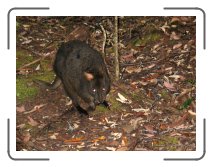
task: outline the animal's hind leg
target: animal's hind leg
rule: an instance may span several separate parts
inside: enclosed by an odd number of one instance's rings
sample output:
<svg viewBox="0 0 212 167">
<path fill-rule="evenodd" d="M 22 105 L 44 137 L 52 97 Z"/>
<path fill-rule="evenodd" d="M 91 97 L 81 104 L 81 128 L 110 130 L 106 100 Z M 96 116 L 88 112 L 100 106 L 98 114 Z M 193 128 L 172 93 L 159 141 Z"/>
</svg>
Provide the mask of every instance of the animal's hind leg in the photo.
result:
<svg viewBox="0 0 212 167">
<path fill-rule="evenodd" d="M 67 80 L 63 80 L 65 91 L 66 89 L 66 92 L 72 101 L 73 103 L 73 105 L 76 109 L 81 115 L 88 115 L 88 112 L 80 106 L 79 98 L 78 95 L 75 90 L 74 90 L 72 86 Z"/>
</svg>

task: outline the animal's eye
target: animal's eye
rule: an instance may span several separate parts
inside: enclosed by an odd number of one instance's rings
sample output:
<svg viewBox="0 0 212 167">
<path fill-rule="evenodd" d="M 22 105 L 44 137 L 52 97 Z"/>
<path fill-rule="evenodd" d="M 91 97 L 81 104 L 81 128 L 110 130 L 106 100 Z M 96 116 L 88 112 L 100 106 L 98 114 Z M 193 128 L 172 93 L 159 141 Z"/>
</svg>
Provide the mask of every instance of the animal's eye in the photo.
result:
<svg viewBox="0 0 212 167">
<path fill-rule="evenodd" d="M 103 88 L 101 89 L 104 91 L 107 89 Z"/>
<path fill-rule="evenodd" d="M 93 89 L 94 94 L 96 91 L 96 89 Z"/>
</svg>

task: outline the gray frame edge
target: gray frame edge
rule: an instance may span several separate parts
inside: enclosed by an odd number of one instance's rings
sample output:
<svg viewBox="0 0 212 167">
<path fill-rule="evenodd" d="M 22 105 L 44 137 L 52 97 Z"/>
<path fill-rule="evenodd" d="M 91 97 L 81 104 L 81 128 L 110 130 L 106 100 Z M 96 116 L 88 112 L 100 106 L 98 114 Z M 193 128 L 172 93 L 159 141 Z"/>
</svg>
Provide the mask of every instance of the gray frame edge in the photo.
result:
<svg viewBox="0 0 212 167">
<path fill-rule="evenodd" d="M 10 120 L 8 117 L 7 122 L 7 153 L 9 158 L 14 161 L 48 161 L 51 159 L 47 158 L 16 158 L 11 155 L 10 150 Z"/>
<path fill-rule="evenodd" d="M 14 10 L 48 10 L 51 8 L 47 7 L 14 7 L 10 9 L 9 10 L 7 14 L 7 48 L 9 51 L 10 47 L 10 13 Z"/>
<path fill-rule="evenodd" d="M 201 160 L 205 157 L 206 153 L 206 120 L 204 117 L 203 122 L 203 152 L 201 156 L 196 158 L 165 158 L 162 160 L 167 161 L 197 161 Z"/>
<path fill-rule="evenodd" d="M 203 48 L 205 51 L 206 47 L 206 13 L 202 8 L 198 7 L 164 7 L 164 10 L 198 10 L 202 12 L 203 14 Z"/>
</svg>

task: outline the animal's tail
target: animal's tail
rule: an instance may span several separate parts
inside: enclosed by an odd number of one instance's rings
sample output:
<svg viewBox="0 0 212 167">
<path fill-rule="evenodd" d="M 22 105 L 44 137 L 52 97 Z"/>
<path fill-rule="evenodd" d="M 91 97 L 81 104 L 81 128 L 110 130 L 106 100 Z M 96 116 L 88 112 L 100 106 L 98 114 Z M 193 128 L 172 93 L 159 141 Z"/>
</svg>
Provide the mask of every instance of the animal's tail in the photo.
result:
<svg viewBox="0 0 212 167">
<path fill-rule="evenodd" d="M 53 90 L 57 89 L 60 85 L 61 84 L 61 80 L 56 76 L 53 82 L 51 83 L 46 82 L 41 80 L 36 79 L 32 81 L 42 88 L 46 89 Z"/>
</svg>

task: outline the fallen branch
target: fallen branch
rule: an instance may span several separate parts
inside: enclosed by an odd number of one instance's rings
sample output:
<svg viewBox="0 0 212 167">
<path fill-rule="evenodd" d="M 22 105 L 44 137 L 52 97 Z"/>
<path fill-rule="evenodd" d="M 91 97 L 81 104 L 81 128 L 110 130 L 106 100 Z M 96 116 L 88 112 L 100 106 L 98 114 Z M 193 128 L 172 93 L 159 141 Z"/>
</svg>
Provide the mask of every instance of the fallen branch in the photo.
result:
<svg viewBox="0 0 212 167">
<path fill-rule="evenodd" d="M 43 58 L 41 58 L 34 60 L 34 61 L 24 65 L 16 70 L 20 71 L 22 69 L 23 69 L 36 63 L 41 61 Z"/>
</svg>

